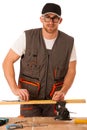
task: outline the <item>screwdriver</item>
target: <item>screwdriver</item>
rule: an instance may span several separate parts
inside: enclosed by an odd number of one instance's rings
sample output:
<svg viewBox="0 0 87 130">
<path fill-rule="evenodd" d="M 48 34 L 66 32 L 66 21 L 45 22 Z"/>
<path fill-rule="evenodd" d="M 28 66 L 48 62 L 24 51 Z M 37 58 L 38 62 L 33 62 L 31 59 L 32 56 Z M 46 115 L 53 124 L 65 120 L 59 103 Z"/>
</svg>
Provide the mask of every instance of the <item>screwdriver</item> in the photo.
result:
<svg viewBox="0 0 87 130">
<path fill-rule="evenodd" d="M 32 124 L 25 126 L 24 126 L 21 124 L 8 124 L 10 125 L 6 125 L 6 130 L 12 130 L 20 128 L 29 127 L 38 127 L 49 126 L 46 124 Z"/>
<path fill-rule="evenodd" d="M 13 129 L 23 128 L 23 125 L 21 124 L 8 124 L 10 125 L 6 125 L 6 130 L 15 130 Z"/>
</svg>

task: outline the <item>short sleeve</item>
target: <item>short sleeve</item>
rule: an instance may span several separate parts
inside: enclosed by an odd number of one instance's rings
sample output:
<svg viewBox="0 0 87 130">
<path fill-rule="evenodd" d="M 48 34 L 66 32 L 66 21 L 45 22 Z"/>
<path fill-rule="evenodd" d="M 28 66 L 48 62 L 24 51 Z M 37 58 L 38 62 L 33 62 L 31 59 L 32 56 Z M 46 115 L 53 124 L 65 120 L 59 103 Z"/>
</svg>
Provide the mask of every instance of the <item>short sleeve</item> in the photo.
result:
<svg viewBox="0 0 87 130">
<path fill-rule="evenodd" d="M 77 60 L 76 53 L 75 45 L 74 44 L 72 50 L 71 54 L 70 61 L 76 61 Z"/>
<path fill-rule="evenodd" d="M 26 39 L 24 31 L 20 36 L 15 42 L 12 46 L 11 48 L 14 52 L 20 56 L 21 56 L 25 53 L 26 45 Z"/>
</svg>

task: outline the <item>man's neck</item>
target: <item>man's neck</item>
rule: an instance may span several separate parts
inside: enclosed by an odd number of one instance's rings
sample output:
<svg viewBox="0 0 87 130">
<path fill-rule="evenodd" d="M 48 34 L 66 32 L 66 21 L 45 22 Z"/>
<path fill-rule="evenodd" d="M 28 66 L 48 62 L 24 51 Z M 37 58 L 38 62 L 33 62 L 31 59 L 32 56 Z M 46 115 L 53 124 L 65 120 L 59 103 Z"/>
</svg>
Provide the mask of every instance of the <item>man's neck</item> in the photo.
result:
<svg viewBox="0 0 87 130">
<path fill-rule="evenodd" d="M 43 37 L 45 37 L 47 39 L 53 39 L 57 37 L 58 35 L 58 29 L 57 31 L 53 33 L 50 33 L 46 32 L 43 28 L 42 31 Z"/>
</svg>

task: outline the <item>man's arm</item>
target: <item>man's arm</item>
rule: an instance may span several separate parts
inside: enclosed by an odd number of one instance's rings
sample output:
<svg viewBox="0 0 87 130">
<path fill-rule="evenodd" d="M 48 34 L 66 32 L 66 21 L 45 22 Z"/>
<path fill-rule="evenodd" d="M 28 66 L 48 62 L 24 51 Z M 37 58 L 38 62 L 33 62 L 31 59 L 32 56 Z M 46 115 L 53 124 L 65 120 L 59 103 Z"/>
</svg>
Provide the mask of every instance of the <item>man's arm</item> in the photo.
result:
<svg viewBox="0 0 87 130">
<path fill-rule="evenodd" d="M 18 96 L 23 100 L 28 100 L 29 98 L 29 94 L 27 90 L 25 89 L 20 89 L 17 84 L 15 78 L 15 76 L 14 63 L 21 57 L 15 53 L 12 49 L 10 49 L 7 55 L 4 60 L 2 66 L 3 64 L 3 69 L 5 77 L 13 93 Z"/>
<path fill-rule="evenodd" d="M 74 80 L 76 73 L 76 61 L 73 61 L 69 63 L 69 67 L 68 71 L 64 80 L 64 82 L 63 86 L 61 90 L 65 95 L 71 86 Z"/>
<path fill-rule="evenodd" d="M 60 91 L 56 91 L 53 96 L 52 100 L 58 100 L 56 101 L 61 100 L 65 99 L 64 98 L 64 95 L 67 93 L 71 86 L 74 80 L 76 73 L 76 61 L 73 61 L 69 63 L 69 65 L 67 73 L 65 77 L 63 86 L 61 90 Z"/>
</svg>

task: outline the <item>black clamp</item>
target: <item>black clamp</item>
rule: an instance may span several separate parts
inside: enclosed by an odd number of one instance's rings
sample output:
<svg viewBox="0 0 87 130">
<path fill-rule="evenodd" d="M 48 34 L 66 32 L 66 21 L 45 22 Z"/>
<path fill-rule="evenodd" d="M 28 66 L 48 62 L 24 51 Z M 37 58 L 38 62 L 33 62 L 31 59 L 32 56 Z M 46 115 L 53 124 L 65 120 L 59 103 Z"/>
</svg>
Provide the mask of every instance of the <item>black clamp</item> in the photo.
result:
<svg viewBox="0 0 87 130">
<path fill-rule="evenodd" d="M 71 120 L 70 117 L 70 113 L 66 107 L 65 108 L 66 102 L 65 101 L 61 101 L 56 103 L 57 117 L 56 115 L 55 119 L 66 120 Z"/>
</svg>

